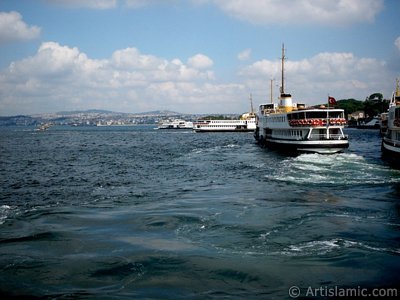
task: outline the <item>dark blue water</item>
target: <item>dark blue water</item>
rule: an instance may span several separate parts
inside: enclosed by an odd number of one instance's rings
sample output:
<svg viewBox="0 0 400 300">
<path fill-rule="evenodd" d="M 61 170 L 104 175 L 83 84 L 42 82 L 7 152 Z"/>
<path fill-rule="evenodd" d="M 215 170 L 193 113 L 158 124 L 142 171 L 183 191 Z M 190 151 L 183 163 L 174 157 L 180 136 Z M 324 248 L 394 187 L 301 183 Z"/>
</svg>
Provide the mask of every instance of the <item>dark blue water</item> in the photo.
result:
<svg viewBox="0 0 400 300">
<path fill-rule="evenodd" d="M 297 156 L 286 156 L 257 146 L 251 133 L 195 133 L 188 131 L 161 131 L 139 126 L 131 127 L 71 128 L 61 127 L 39 132 L 26 128 L 0 128 L 0 295 L 61 299 L 118 299 L 122 298 L 173 299 L 212 299 L 216 298 L 289 299 L 289 287 L 298 286 L 303 297 L 308 288 L 333 287 L 398 288 L 400 277 L 400 171 L 391 168 L 381 160 L 379 135 L 377 131 L 349 129 L 350 147 L 345 153 L 332 155 L 304 154 Z"/>
</svg>

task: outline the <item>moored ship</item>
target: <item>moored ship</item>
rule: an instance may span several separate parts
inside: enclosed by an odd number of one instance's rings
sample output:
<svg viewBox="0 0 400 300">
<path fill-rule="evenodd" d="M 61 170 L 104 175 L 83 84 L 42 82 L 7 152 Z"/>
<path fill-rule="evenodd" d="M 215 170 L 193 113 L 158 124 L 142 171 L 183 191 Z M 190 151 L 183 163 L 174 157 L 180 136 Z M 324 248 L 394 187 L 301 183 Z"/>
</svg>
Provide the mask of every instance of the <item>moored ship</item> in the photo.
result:
<svg viewBox="0 0 400 300">
<path fill-rule="evenodd" d="M 250 96 L 251 111 L 247 113 L 241 115 L 240 119 L 236 120 L 227 120 L 223 119 L 215 120 L 201 120 L 194 122 L 193 126 L 193 130 L 197 132 L 250 132 L 256 130 L 256 114 L 254 113 L 251 95 Z"/>
<path fill-rule="evenodd" d="M 399 81 L 397 78 L 396 83 L 396 90 L 393 92 L 391 100 L 389 105 L 389 109 L 387 117 L 387 129 L 386 133 L 383 137 L 381 147 L 384 158 L 388 160 L 388 162 L 395 166 L 400 166 L 400 96 Z"/>
<path fill-rule="evenodd" d="M 285 57 L 283 45 L 282 50 L 282 84 L 279 105 L 273 103 L 260 105 L 257 117 L 258 119 L 255 132 L 255 138 L 260 145 L 284 151 L 297 152 L 311 152 L 325 154 L 341 152 L 349 146 L 348 137 L 344 134 L 343 129 L 346 123 L 343 109 L 334 109 L 323 107 L 316 108 L 312 107 L 307 107 L 303 104 L 293 104 L 291 95 L 284 92 L 284 63 Z M 328 97 L 328 104 L 335 104 L 336 100 L 332 97 Z"/>
<path fill-rule="evenodd" d="M 176 119 L 172 120 L 166 120 L 162 122 L 160 122 L 157 128 L 160 129 L 193 129 L 193 122 L 183 120 L 179 119 Z"/>
<path fill-rule="evenodd" d="M 194 123 L 193 129 L 197 132 L 243 132 L 254 131 L 256 128 L 256 120 L 255 115 L 250 113 L 245 113 L 247 114 L 243 114 L 239 120 L 200 120 Z"/>
</svg>

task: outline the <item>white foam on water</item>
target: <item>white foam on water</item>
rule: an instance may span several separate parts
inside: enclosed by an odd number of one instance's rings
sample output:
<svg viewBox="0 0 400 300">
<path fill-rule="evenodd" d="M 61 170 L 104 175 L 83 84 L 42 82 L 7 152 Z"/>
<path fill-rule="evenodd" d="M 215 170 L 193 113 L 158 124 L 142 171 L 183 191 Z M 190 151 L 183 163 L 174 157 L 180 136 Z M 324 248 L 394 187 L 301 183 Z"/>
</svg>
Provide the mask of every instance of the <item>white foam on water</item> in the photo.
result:
<svg viewBox="0 0 400 300">
<path fill-rule="evenodd" d="M 317 154 L 302 154 L 296 157 L 291 157 L 283 160 L 276 170 L 265 176 L 267 179 L 291 183 L 296 183 L 300 184 L 304 183 L 315 184 L 335 184 L 340 183 L 341 185 L 370 184 L 383 184 L 400 182 L 400 176 L 390 176 L 394 173 L 399 172 L 388 167 L 368 160 L 361 156 L 353 153 L 342 153 L 340 154 L 327 155 Z"/>
<path fill-rule="evenodd" d="M 386 252 L 396 254 L 400 254 L 400 249 L 393 248 L 379 247 L 372 246 L 361 242 L 357 242 L 338 238 L 336 239 L 327 240 L 319 241 L 313 241 L 290 245 L 279 253 L 288 256 L 306 256 L 325 255 L 330 253 L 334 251 L 337 251 L 348 248 L 357 248 L 363 250 L 367 250 L 377 252 Z"/>
<path fill-rule="evenodd" d="M 295 245 L 291 245 L 284 249 L 281 253 L 290 256 L 300 256 L 319 255 L 323 255 L 333 251 L 333 250 L 341 248 L 337 240 L 326 240 L 324 241 L 313 241 L 299 244 Z"/>
<path fill-rule="evenodd" d="M 7 205 L 1 205 L 0 208 L 0 224 L 3 224 L 9 215 L 10 215 L 11 211 L 11 207 Z"/>
<path fill-rule="evenodd" d="M 233 144 L 229 144 L 225 146 L 222 147 L 225 148 L 238 148 L 239 146 L 240 145 Z"/>
</svg>

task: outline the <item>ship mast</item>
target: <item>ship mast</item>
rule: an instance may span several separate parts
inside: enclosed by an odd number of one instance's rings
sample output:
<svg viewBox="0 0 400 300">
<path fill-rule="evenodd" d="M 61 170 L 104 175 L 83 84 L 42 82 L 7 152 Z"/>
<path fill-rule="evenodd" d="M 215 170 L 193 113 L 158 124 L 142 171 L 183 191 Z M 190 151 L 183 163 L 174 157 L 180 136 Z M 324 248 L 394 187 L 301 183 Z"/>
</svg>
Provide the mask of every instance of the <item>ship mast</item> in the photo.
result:
<svg viewBox="0 0 400 300">
<path fill-rule="evenodd" d="M 250 93 L 249 99 L 251 107 L 251 113 L 254 114 L 254 111 L 252 99 L 252 94 Z"/>
<path fill-rule="evenodd" d="M 281 85 L 282 83 L 281 88 L 281 94 L 284 94 L 284 60 L 286 59 L 284 51 L 284 44 L 282 44 L 282 49 L 281 66 Z"/>
<path fill-rule="evenodd" d="M 274 79 L 271 79 L 270 82 L 270 101 L 272 105 L 273 102 L 273 83 Z"/>
<path fill-rule="evenodd" d="M 291 95 L 285 93 L 284 78 L 284 62 L 286 58 L 284 44 L 282 44 L 282 52 L 281 65 L 282 63 L 281 69 L 282 67 L 281 73 L 282 71 L 282 76 L 281 81 L 282 81 L 280 98 L 280 102 L 279 106 L 286 112 L 291 112 L 293 108 L 293 105 Z"/>
</svg>

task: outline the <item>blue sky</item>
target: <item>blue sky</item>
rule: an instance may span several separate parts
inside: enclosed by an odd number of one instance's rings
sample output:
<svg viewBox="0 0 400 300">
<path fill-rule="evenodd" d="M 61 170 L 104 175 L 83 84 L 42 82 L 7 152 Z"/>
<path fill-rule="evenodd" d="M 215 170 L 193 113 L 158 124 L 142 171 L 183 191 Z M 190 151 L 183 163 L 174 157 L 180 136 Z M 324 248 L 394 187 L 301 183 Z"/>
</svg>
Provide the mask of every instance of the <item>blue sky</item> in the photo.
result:
<svg viewBox="0 0 400 300">
<path fill-rule="evenodd" d="M 400 0 L 157 0 L 0 0 L 0 115 L 30 114 L 94 108 L 126 112 L 140 112 L 163 109 L 189 113 L 241 113 L 249 110 L 248 96 L 252 93 L 255 106 L 270 99 L 270 80 L 274 79 L 274 99 L 278 96 L 280 81 L 279 59 L 283 41 L 286 48 L 286 91 L 292 94 L 294 101 L 312 105 L 325 102 L 328 94 L 338 99 L 353 98 L 363 100 L 372 93 L 380 92 L 388 99 L 395 86 L 395 79 L 400 76 Z"/>
</svg>

